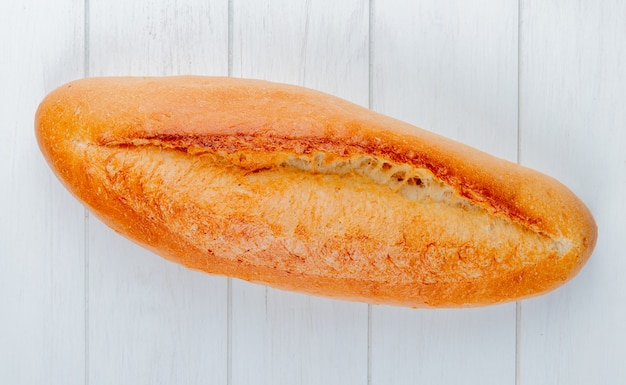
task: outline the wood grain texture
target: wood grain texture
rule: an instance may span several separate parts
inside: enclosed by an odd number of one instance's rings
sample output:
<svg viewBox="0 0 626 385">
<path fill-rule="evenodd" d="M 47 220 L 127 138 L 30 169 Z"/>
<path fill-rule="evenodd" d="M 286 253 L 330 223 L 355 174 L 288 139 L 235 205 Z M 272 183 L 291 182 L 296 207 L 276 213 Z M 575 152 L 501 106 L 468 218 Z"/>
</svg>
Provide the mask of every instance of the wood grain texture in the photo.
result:
<svg viewBox="0 0 626 385">
<path fill-rule="evenodd" d="M 394 116 L 424 128 L 461 141 L 510 160 L 516 160 L 517 142 L 517 4 L 494 1 L 468 2 L 408 1 L 375 2 L 373 10 L 372 93 L 373 109 Z M 372 384 L 410 384 L 416 379 L 424 383 L 451 383 L 512 384 L 515 380 L 515 304 L 509 304 L 488 309 L 428 311 L 375 307 L 372 312 L 371 369 Z"/>
<path fill-rule="evenodd" d="M 616 384 L 626 382 L 626 311 L 623 305 L 626 301 L 623 273 L 626 269 L 624 257 L 626 220 L 626 154 L 626 111 L 624 104 L 626 93 L 626 3 L 619 1 L 555 1 L 522 1 L 521 78 L 520 120 L 521 124 L 521 160 L 523 164 L 540 169 L 565 183 L 587 203 L 598 223 L 599 235 L 596 251 L 580 274 L 564 287 L 544 297 L 525 302 L 522 306 L 521 355 L 521 384 Z"/>
<path fill-rule="evenodd" d="M 65 190 L 50 172 L 38 149 L 33 132 L 33 115 L 41 98 L 59 83 L 83 75 L 82 3 L 71 0 L 45 5 L 35 1 L 0 3 L 0 85 L 0 132 L 2 136 L 0 143 L 0 285 L 0 384 L 82 384 L 84 379 L 84 319 L 83 208 Z"/>
<path fill-rule="evenodd" d="M 504 2 L 492 0 L 438 2 L 429 0 L 269 1 L 64 0 L 50 1 L 0 1 L 0 178 L 0 384 L 293 384 L 567 384 L 626 383 L 626 335 L 624 235 L 626 206 L 626 130 L 626 6 L 623 1 L 560 0 Z M 61 83 L 86 75 L 164 75 L 189 73 L 263 78 L 317 88 L 456 139 L 555 176 L 579 194 L 593 212 L 599 225 L 599 243 L 587 266 L 571 283 L 544 297 L 522 302 L 517 337 L 515 305 L 466 310 L 418 310 L 348 303 L 283 292 L 233 280 L 211 277 L 171 264 L 116 235 L 83 210 L 54 177 L 39 154 L 33 133 L 33 115 L 41 98 Z"/>
<path fill-rule="evenodd" d="M 232 384 L 320 384 L 365 383 L 367 378 L 367 305 L 341 302 L 284 292 L 234 280 L 232 298 Z M 235 1 L 233 9 L 233 75 L 290 83 L 319 89 L 367 106 L 368 84 L 368 16 L 366 3 L 362 1 L 292 1 L 286 0 L 269 3 L 250 1 Z"/>
<path fill-rule="evenodd" d="M 88 228 L 88 299 L 88 379 L 90 384 L 140 384 L 169 383 L 174 384 L 225 383 L 227 378 L 227 287 L 225 278 L 208 276 L 170 263 L 122 238 L 91 216 Z M 227 3 L 223 1 L 204 2 L 136 1 L 108 1 L 92 0 L 89 4 L 89 72 L 90 76 L 123 75 L 173 75 L 190 73 L 216 75 L 226 75 L 228 61 L 227 42 Z"/>
<path fill-rule="evenodd" d="M 459 0 L 450 2 L 394 0 L 375 2 L 373 9 L 372 79 L 373 109 L 512 161 L 517 160 L 517 5 L 512 2 L 489 0 L 469 2 Z"/>
<path fill-rule="evenodd" d="M 123 75 L 150 76 L 161 76 L 187 74 L 197 74 L 223 76 L 227 74 L 228 58 L 228 0 L 196 1 L 170 1 L 160 0 L 152 1 L 144 0 L 129 2 L 121 0 L 108 1 L 98 0 L 89 0 L 88 60 L 90 76 Z"/>
</svg>

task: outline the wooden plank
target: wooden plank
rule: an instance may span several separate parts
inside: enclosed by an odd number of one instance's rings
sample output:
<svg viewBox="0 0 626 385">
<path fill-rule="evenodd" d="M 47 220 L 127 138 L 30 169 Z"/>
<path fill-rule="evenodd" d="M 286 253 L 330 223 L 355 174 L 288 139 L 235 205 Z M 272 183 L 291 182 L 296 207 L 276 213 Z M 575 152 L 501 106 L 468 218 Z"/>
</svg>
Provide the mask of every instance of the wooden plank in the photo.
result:
<svg viewBox="0 0 626 385">
<path fill-rule="evenodd" d="M 227 376 L 227 279 L 197 273 L 165 261 L 115 234 L 94 218 L 90 216 L 88 233 L 89 271 L 88 292 L 89 298 L 88 341 L 89 347 L 88 368 L 90 384 L 207 383 L 225 383 Z M 226 75 L 228 60 L 227 1 L 193 1 L 189 2 L 104 0 L 92 0 L 89 4 L 89 75 L 175 75 L 188 73 Z"/>
<path fill-rule="evenodd" d="M 515 380 L 515 304 L 475 309 L 466 309 L 422 310 L 376 306 L 372 308 L 371 369 L 371 384 L 418 384 L 422 383 L 453 384 L 513 384 Z"/>
<path fill-rule="evenodd" d="M 44 95 L 60 84 L 82 75 L 83 34 L 82 1 L 62 0 L 53 4 L 34 1 L 0 2 L 0 41 L 2 56 L 0 63 L 0 130 L 2 137 L 0 144 L 0 269 L 0 384 L 81 384 L 84 380 L 84 316 L 83 209 L 60 184 L 50 171 L 39 151 L 33 132 L 34 112 Z"/>
<path fill-rule="evenodd" d="M 377 110 L 512 161 L 516 161 L 517 141 L 517 6 L 511 2 L 488 0 L 469 2 L 458 0 L 453 2 L 393 0 L 375 3 L 373 21 L 373 107 Z"/>
<path fill-rule="evenodd" d="M 365 383 L 367 376 L 367 306 L 283 292 L 233 280 L 232 303 L 232 384 L 284 384 Z M 368 5 L 362 1 L 321 1 L 317 2 L 284 0 L 269 3 L 242 1 L 233 1 L 233 76 L 250 77 L 302 85 L 328 92 L 364 105 L 368 103 Z"/>
<path fill-rule="evenodd" d="M 626 111 L 624 107 L 626 92 L 626 3 L 619 1 L 522 1 L 522 12 L 520 85 L 521 159 L 523 164 L 543 171 L 563 182 L 582 198 L 595 216 L 599 229 L 599 238 L 595 253 L 579 275 L 564 287 L 543 297 L 524 302 L 522 308 L 520 384 L 555 384 L 626 383 L 626 310 L 623 305 L 626 301 L 626 286 L 623 276 L 626 266 L 624 257 L 626 220 L 626 155 Z"/>
<path fill-rule="evenodd" d="M 144 0 L 129 2 L 121 0 L 108 1 L 100 0 L 89 0 L 89 76 L 112 75 L 158 76 L 192 74 L 223 76 L 227 74 L 228 58 L 228 0 L 169 2 L 164 0 L 152 1 Z"/>
<path fill-rule="evenodd" d="M 470 2 L 460 1 L 397 1 L 374 2 L 372 17 L 372 106 L 376 110 L 463 142 L 509 160 L 516 160 L 517 151 L 517 4 L 511 2 L 489 1 Z M 515 303 L 481 309 L 447 310 L 419 310 L 372 307 L 371 384 L 437 383 L 442 384 L 472 383 L 489 384 L 510 384 L 515 382 L 516 344 L 516 312 Z"/>
</svg>

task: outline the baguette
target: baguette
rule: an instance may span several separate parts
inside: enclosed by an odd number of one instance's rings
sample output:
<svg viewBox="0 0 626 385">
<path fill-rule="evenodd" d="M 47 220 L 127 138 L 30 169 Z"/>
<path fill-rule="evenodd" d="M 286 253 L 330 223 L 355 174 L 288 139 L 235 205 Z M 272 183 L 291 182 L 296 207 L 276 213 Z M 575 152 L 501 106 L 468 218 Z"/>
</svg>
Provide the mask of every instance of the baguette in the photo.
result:
<svg viewBox="0 0 626 385">
<path fill-rule="evenodd" d="M 571 191 L 550 177 L 321 92 L 299 87 L 249 79 L 186 76 L 153 78 L 128 77 L 79 79 L 48 94 L 37 109 L 35 127 L 39 147 L 55 174 L 75 196 L 112 229 L 169 260 L 197 270 L 241 279 L 281 289 L 353 301 L 414 307 L 474 307 L 519 300 L 551 291 L 575 276 L 592 253 L 598 231 L 589 210 Z"/>
</svg>

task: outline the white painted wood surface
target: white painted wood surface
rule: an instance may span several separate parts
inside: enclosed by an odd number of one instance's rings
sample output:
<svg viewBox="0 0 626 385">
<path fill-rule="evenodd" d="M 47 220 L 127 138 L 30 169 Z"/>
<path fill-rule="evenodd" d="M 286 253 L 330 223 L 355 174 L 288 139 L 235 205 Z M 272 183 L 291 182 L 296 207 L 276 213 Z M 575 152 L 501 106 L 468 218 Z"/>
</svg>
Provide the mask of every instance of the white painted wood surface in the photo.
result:
<svg viewBox="0 0 626 385">
<path fill-rule="evenodd" d="M 271 1 L 60 0 L 0 2 L 0 310 L 0 384 L 297 384 L 458 384 L 626 384 L 625 236 L 626 218 L 626 3 L 619 1 L 519 0 L 442 1 L 430 0 Z M 568 185 L 587 203 L 598 221 L 600 236 L 595 254 L 578 277 L 552 294 L 519 303 L 472 310 L 418 310 L 348 303 L 284 292 L 186 270 L 157 257 L 113 233 L 82 208 L 50 173 L 38 150 L 32 131 L 34 110 L 45 94 L 64 82 L 87 75 L 173 75 L 186 73 L 253 77 L 297 84 L 323 90 L 550 174 Z"/>
<path fill-rule="evenodd" d="M 461 0 L 449 2 L 449 6 L 442 7 L 440 2 L 416 2 L 408 0 L 376 2 L 373 10 L 372 69 L 372 107 L 376 110 L 453 138 L 514 161 L 517 151 L 517 3 L 494 0 L 471 2 Z M 371 375 L 373 384 L 405 384 L 417 379 L 424 383 L 448 383 L 499 384 L 514 383 L 516 355 L 516 308 L 515 303 L 482 309 L 434 311 L 375 307 L 372 312 Z"/>
<path fill-rule="evenodd" d="M 84 383 L 85 326 L 84 210 L 59 184 L 41 157 L 33 133 L 33 116 L 41 97 L 62 82 L 81 77 L 84 53 L 82 5 L 75 0 L 65 0 L 53 3 L 0 1 L 0 289 L 0 384 Z"/>
<path fill-rule="evenodd" d="M 525 302 L 522 306 L 520 353 L 521 382 L 529 384 L 611 384 L 626 383 L 626 258 L 626 1 L 595 1 L 547 2 L 534 0 L 524 3 L 521 53 L 520 92 L 521 163 L 541 169 L 565 183 L 586 202 L 598 222 L 599 238 L 595 253 L 576 279 L 552 294 Z"/>
</svg>

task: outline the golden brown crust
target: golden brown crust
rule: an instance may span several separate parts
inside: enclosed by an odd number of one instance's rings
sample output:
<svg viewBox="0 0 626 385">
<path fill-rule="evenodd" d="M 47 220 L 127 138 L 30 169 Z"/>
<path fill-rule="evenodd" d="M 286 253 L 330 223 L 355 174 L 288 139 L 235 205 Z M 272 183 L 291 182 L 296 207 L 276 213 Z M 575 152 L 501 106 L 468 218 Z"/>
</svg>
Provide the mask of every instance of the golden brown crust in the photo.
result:
<svg viewBox="0 0 626 385">
<path fill-rule="evenodd" d="M 110 227 L 165 257 L 196 269 L 308 293 L 369 302 L 415 306 L 476 306 L 520 299 L 552 290 L 577 274 L 595 246 L 596 228 L 590 212 L 566 187 L 544 175 L 328 95 L 303 88 L 254 80 L 199 77 L 173 77 L 169 78 L 96 78 L 79 80 L 54 90 L 41 104 L 36 117 L 37 136 L 44 156 L 64 184 Z M 383 163 L 400 174 L 397 184 L 383 168 Z M 421 186 L 407 186 L 408 174 L 415 175 Z M 441 192 L 449 198 L 432 198 Z M 379 166 L 365 165 L 364 159 Z"/>
</svg>

